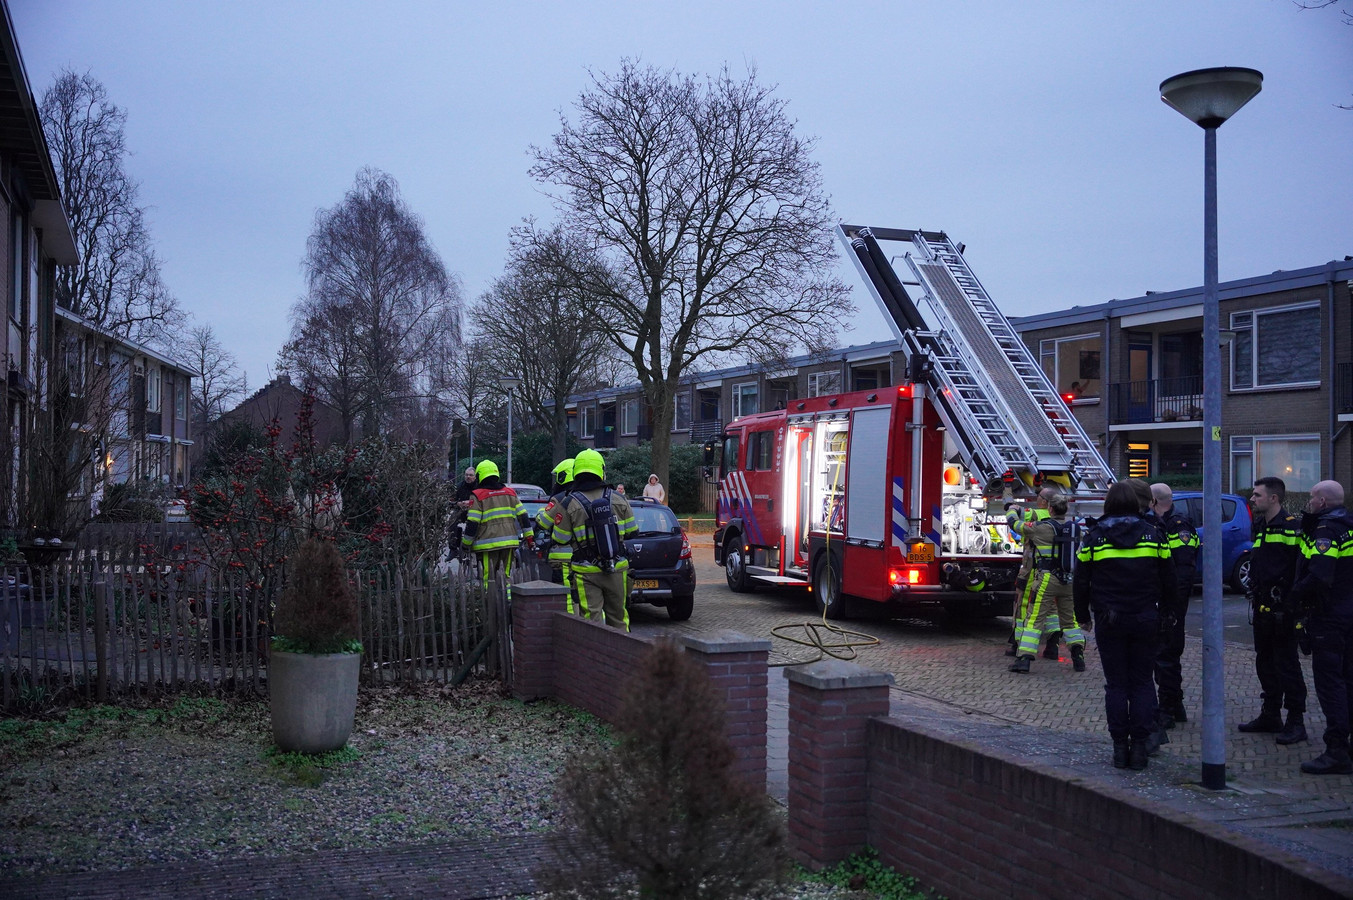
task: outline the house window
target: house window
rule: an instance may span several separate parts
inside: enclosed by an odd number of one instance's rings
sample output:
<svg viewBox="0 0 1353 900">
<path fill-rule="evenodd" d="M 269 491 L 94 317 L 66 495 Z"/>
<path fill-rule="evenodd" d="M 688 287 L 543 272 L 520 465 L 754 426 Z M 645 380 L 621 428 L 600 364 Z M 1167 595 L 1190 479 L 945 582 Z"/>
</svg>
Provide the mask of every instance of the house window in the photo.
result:
<svg viewBox="0 0 1353 900">
<path fill-rule="evenodd" d="M 1274 476 L 1282 478 L 1288 491 L 1302 492 L 1309 491 L 1320 479 L 1320 446 L 1319 435 L 1256 436 L 1238 436 L 1231 438 L 1232 490 L 1238 492 L 1249 491 L 1256 478 Z"/>
<path fill-rule="evenodd" d="M 672 431 L 678 432 L 690 430 L 691 420 L 691 397 L 688 390 L 683 389 L 674 399 L 674 409 Z"/>
<path fill-rule="evenodd" d="M 1100 334 L 1085 334 L 1063 338 L 1040 340 L 1039 353 L 1041 367 L 1058 393 L 1064 396 L 1070 395 L 1072 400 L 1100 398 L 1102 390 L 1101 356 L 1103 340 Z"/>
<path fill-rule="evenodd" d="M 888 370 L 873 368 L 853 368 L 851 372 L 852 390 L 875 390 L 886 385 L 888 377 Z"/>
<path fill-rule="evenodd" d="M 187 416 L 187 397 L 189 386 L 189 381 L 185 378 L 180 378 L 175 380 L 175 418 L 181 420 L 186 420 Z"/>
<path fill-rule="evenodd" d="M 11 221 L 13 248 L 12 263 L 13 261 L 10 301 L 10 316 L 17 322 L 22 322 L 22 310 L 24 298 L 23 287 L 25 274 L 28 267 L 26 254 L 27 246 L 26 236 L 28 231 L 26 217 L 16 211 Z"/>
<path fill-rule="evenodd" d="M 596 406 L 587 406 L 582 408 L 581 413 L 582 426 L 582 438 L 592 438 L 595 436 L 596 418 Z"/>
<path fill-rule="evenodd" d="M 745 469 L 750 470 L 757 470 L 766 471 L 772 468 L 774 440 L 774 433 L 770 431 L 760 431 L 751 433 L 748 439 L 748 447 Z"/>
<path fill-rule="evenodd" d="M 1231 313 L 1231 329 L 1236 335 L 1232 345 L 1232 389 L 1245 389 L 1318 385 L 1320 380 L 1321 348 L 1321 327 L 1319 303 L 1296 306 Z"/>
<path fill-rule="evenodd" d="M 839 371 L 829 371 L 808 374 L 808 397 L 815 397 L 840 393 L 841 376 Z"/>
<path fill-rule="evenodd" d="M 147 371 L 145 379 L 146 391 L 146 408 L 151 412 L 159 412 L 161 408 L 162 378 L 162 372 L 158 367 L 153 367 Z"/>
<path fill-rule="evenodd" d="M 640 408 L 638 399 L 631 399 L 621 402 L 621 435 L 637 435 L 638 429 Z"/>
<path fill-rule="evenodd" d="M 758 386 L 755 382 L 734 385 L 733 392 L 734 417 L 745 416 L 758 412 Z"/>
</svg>

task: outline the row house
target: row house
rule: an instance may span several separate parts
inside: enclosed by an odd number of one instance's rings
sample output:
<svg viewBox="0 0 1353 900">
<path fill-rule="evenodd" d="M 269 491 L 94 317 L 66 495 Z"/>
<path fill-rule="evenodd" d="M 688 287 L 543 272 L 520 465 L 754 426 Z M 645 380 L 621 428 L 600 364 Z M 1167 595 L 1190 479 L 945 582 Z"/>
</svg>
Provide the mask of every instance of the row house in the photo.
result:
<svg viewBox="0 0 1353 900">
<path fill-rule="evenodd" d="M 1222 446 L 1224 490 L 1246 494 L 1257 476 L 1278 475 L 1294 491 L 1307 491 L 1317 480 L 1334 479 L 1353 488 L 1353 320 L 1349 285 L 1353 261 L 1341 261 L 1219 284 L 1220 326 L 1222 330 Z M 1013 319 L 1014 326 L 1117 474 L 1167 479 L 1177 485 L 1201 485 L 1203 448 L 1203 288 L 1197 287 Z"/>
</svg>

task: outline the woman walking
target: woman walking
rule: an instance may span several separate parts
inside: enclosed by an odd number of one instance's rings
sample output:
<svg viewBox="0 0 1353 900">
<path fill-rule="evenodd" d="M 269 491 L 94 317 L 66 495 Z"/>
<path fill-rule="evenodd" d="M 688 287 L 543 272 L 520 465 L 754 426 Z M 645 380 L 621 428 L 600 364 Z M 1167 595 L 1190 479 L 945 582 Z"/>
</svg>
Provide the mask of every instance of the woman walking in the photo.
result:
<svg viewBox="0 0 1353 900">
<path fill-rule="evenodd" d="M 1078 553 L 1073 587 L 1077 621 L 1084 623 L 1093 622 L 1098 652 L 1105 677 L 1106 718 L 1113 743 L 1113 766 L 1142 770 L 1147 767 L 1148 739 L 1156 726 L 1157 708 L 1153 675 L 1162 610 L 1172 610 L 1175 599 L 1175 575 L 1168 544 L 1161 530 L 1141 516 L 1137 497 L 1131 486 L 1121 482 L 1111 485 L 1105 500 L 1103 517 L 1090 528 Z"/>
</svg>

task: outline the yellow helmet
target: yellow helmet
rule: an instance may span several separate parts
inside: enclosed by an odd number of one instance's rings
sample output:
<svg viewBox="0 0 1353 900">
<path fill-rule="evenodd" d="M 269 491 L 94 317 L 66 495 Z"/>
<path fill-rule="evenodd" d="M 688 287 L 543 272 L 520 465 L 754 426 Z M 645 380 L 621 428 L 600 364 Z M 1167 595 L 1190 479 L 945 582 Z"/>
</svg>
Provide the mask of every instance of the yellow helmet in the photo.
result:
<svg viewBox="0 0 1353 900">
<path fill-rule="evenodd" d="M 590 473 L 595 475 L 599 478 L 604 478 L 604 457 L 594 449 L 585 449 L 577 454 L 574 460 L 572 473 L 574 478 L 582 474 Z"/>
<path fill-rule="evenodd" d="M 555 466 L 553 470 L 555 485 L 562 485 L 567 483 L 572 480 L 573 476 L 575 460 L 570 458 L 562 461 Z"/>
<path fill-rule="evenodd" d="M 482 481 L 489 477 L 500 475 L 497 464 L 490 460 L 483 460 L 475 467 L 476 475 L 478 480 Z"/>
</svg>

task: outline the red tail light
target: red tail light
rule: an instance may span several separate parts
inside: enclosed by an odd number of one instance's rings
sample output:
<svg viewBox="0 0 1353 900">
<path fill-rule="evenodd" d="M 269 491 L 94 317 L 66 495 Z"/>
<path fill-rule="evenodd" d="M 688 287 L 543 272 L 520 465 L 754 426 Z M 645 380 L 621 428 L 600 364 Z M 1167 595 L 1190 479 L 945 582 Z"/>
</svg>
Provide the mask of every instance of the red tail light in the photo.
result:
<svg viewBox="0 0 1353 900">
<path fill-rule="evenodd" d="M 681 559 L 688 559 L 692 558 L 692 552 L 690 543 L 686 533 L 682 530 L 682 545 L 679 557 Z"/>
<path fill-rule="evenodd" d="M 907 567 L 898 569 L 891 569 L 889 572 L 889 580 L 890 586 L 897 586 L 905 584 L 910 585 L 914 585 L 922 583 L 923 571 L 923 567 Z"/>
</svg>

